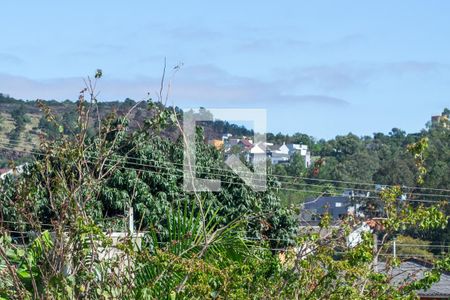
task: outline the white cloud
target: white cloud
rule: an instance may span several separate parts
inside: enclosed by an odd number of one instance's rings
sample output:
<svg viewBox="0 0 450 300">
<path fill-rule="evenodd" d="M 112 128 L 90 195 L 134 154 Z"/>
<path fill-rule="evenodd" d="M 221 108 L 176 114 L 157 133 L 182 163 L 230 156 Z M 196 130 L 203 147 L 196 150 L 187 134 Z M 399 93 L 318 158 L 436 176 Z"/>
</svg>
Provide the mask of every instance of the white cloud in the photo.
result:
<svg viewBox="0 0 450 300">
<path fill-rule="evenodd" d="M 298 94 L 290 92 L 277 82 L 267 82 L 251 78 L 232 75 L 221 69 L 211 65 L 199 65 L 182 69 L 173 78 L 170 98 L 175 105 L 182 106 L 188 104 L 202 106 L 242 106 L 269 106 L 286 103 L 301 103 L 316 104 L 320 106 L 327 106 L 332 105 L 336 106 L 348 105 L 348 101 L 326 94 Z M 85 87 L 82 78 L 58 78 L 47 80 L 35 80 L 24 77 L 0 74 L 0 92 L 8 94 L 14 97 L 33 100 L 38 98 L 63 100 L 67 99 L 77 99 L 78 91 Z M 105 100 L 121 100 L 128 97 L 138 100 L 145 98 L 148 94 L 155 99 L 160 85 L 160 78 L 154 77 L 142 77 L 129 80 L 109 78 L 106 70 L 105 75 L 98 84 L 99 98 Z M 172 78 L 168 70 L 165 84 Z"/>
<path fill-rule="evenodd" d="M 275 76 L 279 77 L 285 76 L 290 88 L 299 87 L 313 87 L 319 92 L 332 92 L 357 88 L 357 89 L 366 87 L 371 83 L 382 77 L 394 78 L 398 77 L 411 75 L 416 76 L 427 76 L 439 74 L 441 72 L 450 71 L 450 66 L 435 62 L 407 61 L 398 61 L 400 62 L 380 63 L 363 63 L 351 62 L 329 65 L 320 65 L 279 69 L 275 70 Z"/>
</svg>

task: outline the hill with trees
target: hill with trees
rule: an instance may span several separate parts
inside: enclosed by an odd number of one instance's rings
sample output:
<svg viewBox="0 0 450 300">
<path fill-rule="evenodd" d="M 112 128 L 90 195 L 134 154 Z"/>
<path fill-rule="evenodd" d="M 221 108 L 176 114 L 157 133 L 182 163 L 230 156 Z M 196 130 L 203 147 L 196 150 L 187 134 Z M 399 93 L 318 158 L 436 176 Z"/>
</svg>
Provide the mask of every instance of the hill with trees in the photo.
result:
<svg viewBox="0 0 450 300">
<path fill-rule="evenodd" d="M 276 175 L 269 176 L 267 191 L 255 192 L 224 165 L 222 153 L 203 141 L 204 128 L 198 127 L 196 145 L 199 153 L 196 168 L 196 177 L 218 179 L 223 183 L 221 192 L 184 191 L 183 186 L 183 131 L 179 124 L 180 112 L 151 102 L 146 103 L 150 116 L 134 130 L 129 130 L 130 114 L 120 115 L 113 112 L 101 118 L 97 102 L 86 102 L 82 94 L 77 107 L 76 122 L 68 134 L 60 118 L 40 103 L 46 121 L 57 131 L 43 135 L 40 145 L 32 152 L 32 160 L 24 172 L 15 177 L 9 176 L 0 182 L 1 235 L 0 240 L 0 294 L 1 298 L 98 299 L 187 299 L 198 298 L 221 299 L 293 299 L 398 299 L 413 298 L 418 290 L 427 288 L 440 279 L 441 273 L 450 270 L 449 258 L 436 256 L 433 267 L 421 278 L 414 278 L 400 286 L 392 283 L 390 275 L 376 269 L 375 261 L 382 260 L 388 270 L 400 262 L 391 253 L 392 240 L 407 229 L 434 232 L 446 226 L 448 218 L 441 206 L 435 204 L 417 205 L 412 202 L 398 200 L 403 190 L 398 186 L 386 188 L 378 197 L 383 206 L 383 213 L 373 228 L 375 235 L 382 237 L 375 246 L 372 233 L 363 234 L 357 246 L 349 246 L 347 236 L 362 221 L 351 217 L 343 221 L 338 228 L 332 227 L 325 216 L 316 230 L 299 228 L 295 211 L 281 205 L 279 194 L 283 189 Z M 337 138 L 341 151 L 331 151 L 338 164 L 365 148 L 358 138 L 351 136 L 349 140 Z M 422 158 L 427 147 L 409 147 L 418 167 L 422 167 Z M 111 231 L 121 231 L 123 238 L 114 238 Z M 326 163 L 318 167 L 317 177 L 324 172 Z M 194 176 L 191 169 L 187 181 Z"/>
</svg>

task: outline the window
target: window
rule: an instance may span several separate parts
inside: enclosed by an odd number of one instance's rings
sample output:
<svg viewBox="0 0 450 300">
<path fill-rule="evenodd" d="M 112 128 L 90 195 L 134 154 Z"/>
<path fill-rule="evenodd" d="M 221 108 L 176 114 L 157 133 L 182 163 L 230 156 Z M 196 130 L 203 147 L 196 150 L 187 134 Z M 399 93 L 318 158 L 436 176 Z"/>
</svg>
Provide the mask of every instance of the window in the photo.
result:
<svg viewBox="0 0 450 300">
<path fill-rule="evenodd" d="M 342 207 L 342 203 L 340 202 L 336 202 L 335 205 L 335 207 Z"/>
</svg>

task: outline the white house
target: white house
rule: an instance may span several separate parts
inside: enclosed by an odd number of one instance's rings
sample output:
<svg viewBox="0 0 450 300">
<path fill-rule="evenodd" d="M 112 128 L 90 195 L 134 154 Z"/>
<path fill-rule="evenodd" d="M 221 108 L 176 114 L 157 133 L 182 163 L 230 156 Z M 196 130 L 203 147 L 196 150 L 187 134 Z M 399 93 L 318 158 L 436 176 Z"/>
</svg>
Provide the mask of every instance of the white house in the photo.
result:
<svg viewBox="0 0 450 300">
<path fill-rule="evenodd" d="M 228 133 L 223 135 L 222 136 L 222 141 L 224 141 L 224 142 L 229 140 L 232 136 L 233 135 Z"/>
<path fill-rule="evenodd" d="M 278 148 L 271 151 L 270 151 L 269 155 L 271 159 L 272 164 L 284 163 L 289 162 L 290 158 L 289 152 L 289 148 L 287 147 L 285 143 L 283 143 L 283 145 Z"/>
<path fill-rule="evenodd" d="M 266 160 L 267 155 L 266 154 L 266 147 L 265 143 L 256 143 L 250 150 L 250 161 L 254 163 L 265 162 Z"/>
<path fill-rule="evenodd" d="M 286 145 L 289 150 L 289 155 L 292 157 L 295 153 L 299 154 L 304 158 L 305 166 L 306 167 L 308 168 L 311 164 L 311 155 L 309 151 L 308 152 L 308 147 L 307 145 L 297 144 L 288 144 Z"/>
<path fill-rule="evenodd" d="M 259 162 L 264 161 L 268 158 L 271 160 L 272 164 L 287 163 L 292 159 L 293 155 L 300 155 L 304 160 L 305 167 L 310 167 L 311 163 L 311 156 L 307 145 L 295 144 L 288 144 L 284 143 L 280 146 L 277 146 L 272 143 L 260 142 L 253 144 L 252 140 L 246 137 L 240 138 L 231 138 L 231 135 L 228 134 L 223 136 L 225 153 L 226 151 L 227 153 L 232 146 L 239 145 L 243 146 L 243 152 L 245 155 L 245 159 L 250 162 Z"/>
<path fill-rule="evenodd" d="M 26 162 L 25 164 L 21 165 L 18 166 L 13 169 L 11 169 L 8 171 L 0 175 L 0 180 L 4 180 L 8 175 L 12 175 L 14 176 L 23 173 L 24 169 L 24 167 L 28 165 Z"/>
<path fill-rule="evenodd" d="M 311 164 L 311 156 L 307 145 L 293 144 L 286 144 L 284 142 L 282 146 L 276 147 L 269 147 L 271 148 L 267 155 L 271 158 L 272 164 L 285 163 L 289 162 L 293 155 L 298 154 L 302 156 L 304 160 L 305 167 L 309 167 Z"/>
<path fill-rule="evenodd" d="M 308 147 L 307 145 L 295 144 L 288 144 L 286 145 L 289 150 L 289 154 L 292 155 L 295 153 L 300 153 L 300 155 L 304 156 L 306 155 L 308 151 Z"/>
</svg>

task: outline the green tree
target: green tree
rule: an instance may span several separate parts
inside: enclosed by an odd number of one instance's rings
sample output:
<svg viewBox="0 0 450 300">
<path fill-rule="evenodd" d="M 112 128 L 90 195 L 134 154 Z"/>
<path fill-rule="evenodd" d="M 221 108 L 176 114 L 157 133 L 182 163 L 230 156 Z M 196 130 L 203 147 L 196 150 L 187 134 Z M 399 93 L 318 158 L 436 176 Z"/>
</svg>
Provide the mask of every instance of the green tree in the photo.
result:
<svg viewBox="0 0 450 300">
<path fill-rule="evenodd" d="M 267 192 L 254 192 L 230 171 L 224 168 L 221 153 L 204 143 L 201 130 L 197 130 L 197 154 L 196 176 L 221 179 L 224 188 L 220 193 L 204 192 L 187 193 L 182 187 L 182 177 L 178 172 L 183 154 L 183 138 L 171 139 L 161 134 L 161 129 L 179 122 L 180 117 L 175 110 L 152 106 L 153 116 L 139 132 L 126 131 L 129 119 L 112 114 L 104 119 L 93 129 L 88 115 L 96 110 L 95 92 L 90 87 L 94 85 L 89 85 L 80 95 L 78 106 L 80 113 L 77 124 L 78 132 L 70 137 L 61 129 L 59 139 L 43 141 L 35 162 L 20 176 L 0 182 L 1 225 L 0 248 L 0 296 L 4 298 L 41 299 L 134 299 L 138 298 L 181 299 L 203 298 L 224 299 L 262 299 L 413 299 L 416 290 L 425 289 L 438 280 L 441 273 L 450 270 L 450 258 L 436 259 L 434 267 L 421 278 L 396 286 L 386 274 L 376 272 L 374 262 L 391 253 L 387 242 L 409 229 L 425 231 L 445 227 L 448 218 L 440 205 L 422 205 L 398 200 L 404 191 L 398 186 L 381 191 L 379 200 L 383 207 L 382 215 L 376 221 L 375 234 L 380 237 L 381 245 L 374 252 L 372 233 L 363 234 L 360 243 L 352 248 L 347 243 L 348 234 L 362 221 L 354 218 L 343 221 L 339 228 L 331 227 L 325 216 L 317 230 L 293 230 L 296 221 L 291 212 L 281 206 L 276 191 L 280 185 L 270 177 Z M 130 205 L 134 206 L 137 216 L 136 229 L 145 229 L 145 236 L 128 233 L 122 239 L 114 240 L 109 234 L 111 227 L 103 220 L 107 217 L 122 218 L 118 214 Z M 360 161 L 368 159 L 363 146 L 366 141 L 355 141 L 354 137 L 339 139 L 340 157 L 331 157 L 337 169 L 357 173 L 347 157 Z M 400 261 L 387 259 L 385 263 L 389 268 Z M 57 124 L 57 120 L 46 110 L 47 119 Z M 423 152 L 413 153 L 422 159 Z"/>
</svg>

